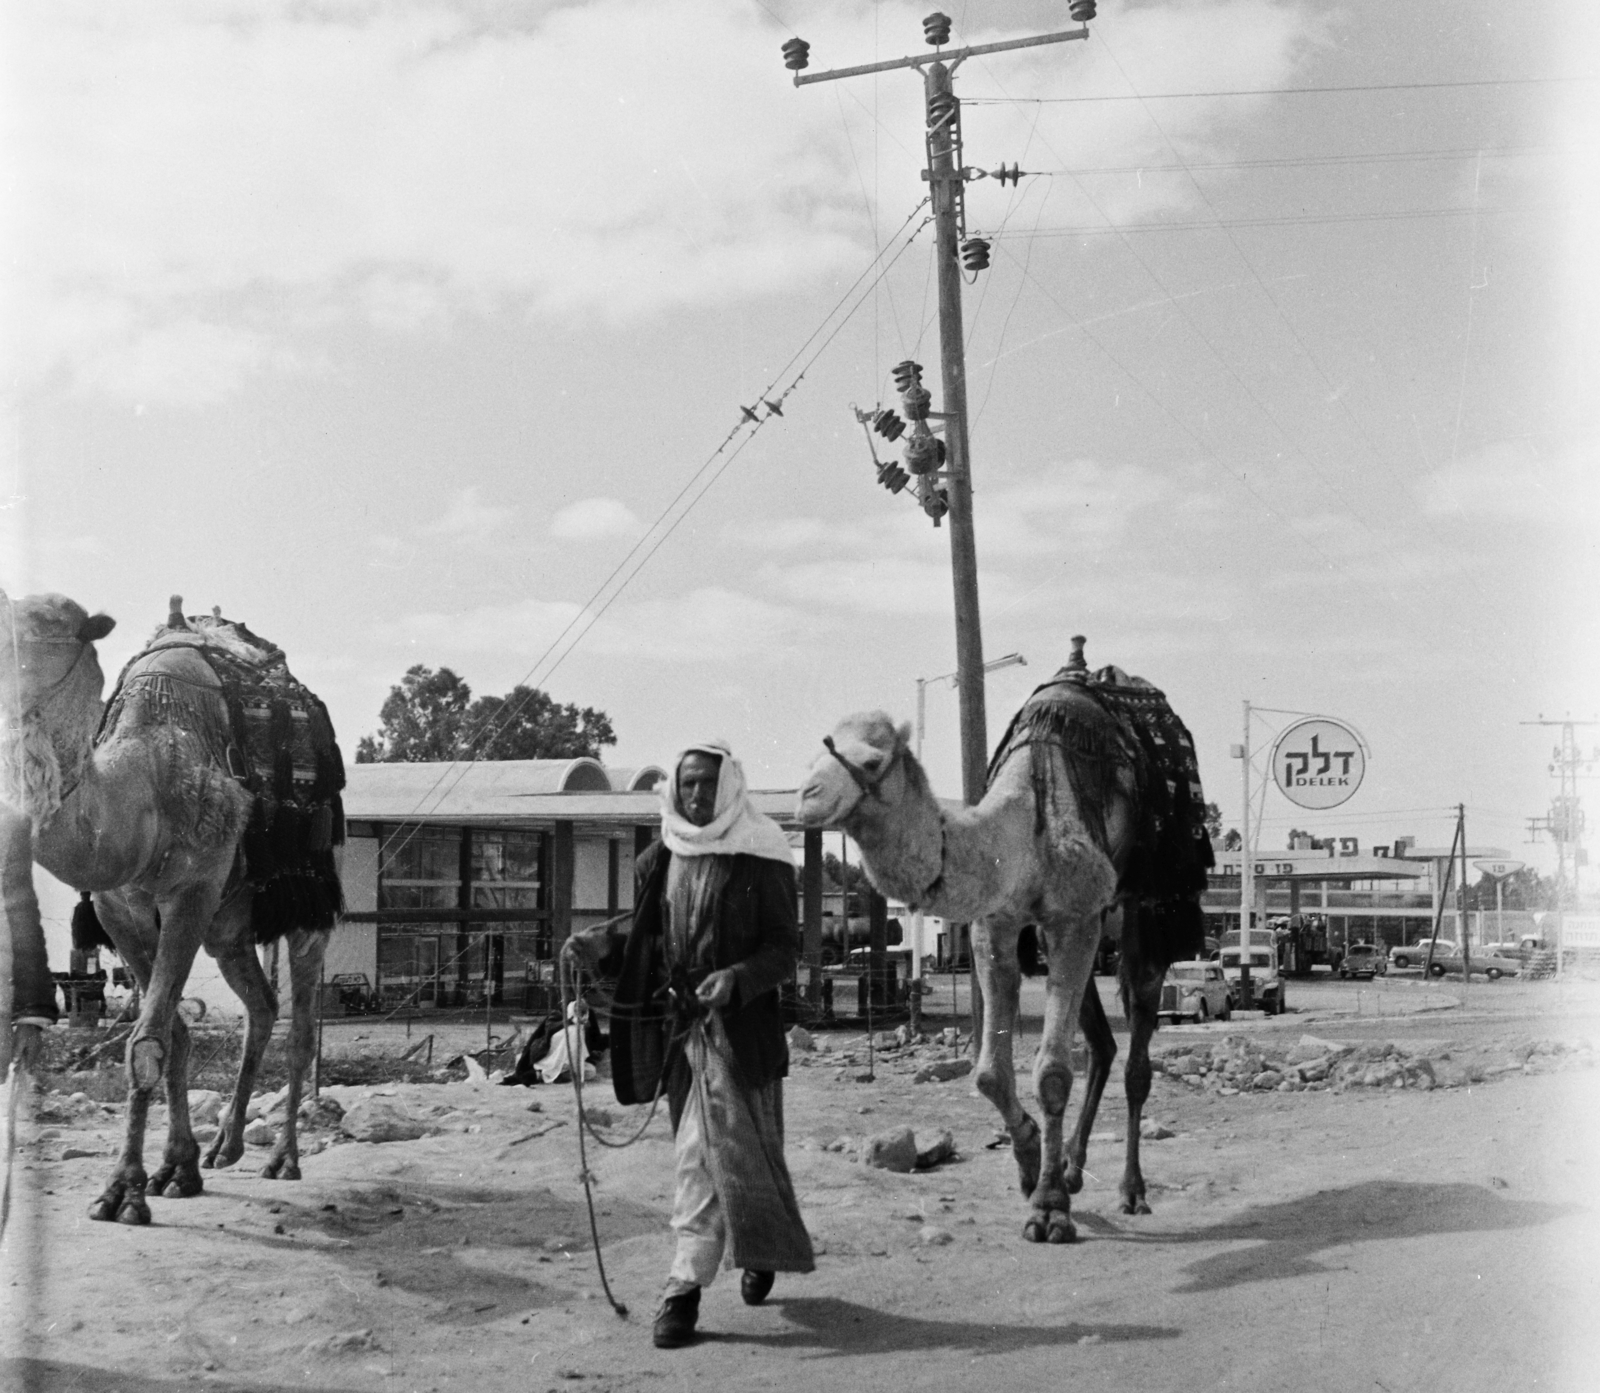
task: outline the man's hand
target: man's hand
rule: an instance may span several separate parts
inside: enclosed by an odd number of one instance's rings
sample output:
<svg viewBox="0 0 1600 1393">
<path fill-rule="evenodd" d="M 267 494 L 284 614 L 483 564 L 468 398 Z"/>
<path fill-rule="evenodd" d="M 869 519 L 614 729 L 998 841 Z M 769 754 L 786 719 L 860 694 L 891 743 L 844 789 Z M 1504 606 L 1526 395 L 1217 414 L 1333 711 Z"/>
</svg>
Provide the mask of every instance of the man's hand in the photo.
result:
<svg viewBox="0 0 1600 1393">
<path fill-rule="evenodd" d="M 38 1025 L 30 1023 L 19 1023 L 13 1026 L 11 1046 L 11 1061 L 20 1072 L 38 1073 L 45 1052 L 42 1031 Z"/>
<path fill-rule="evenodd" d="M 563 944 L 560 956 L 562 965 L 568 974 L 572 975 L 580 971 L 593 975 L 596 971 L 600 954 L 597 946 L 582 935 L 571 935 Z"/>
<path fill-rule="evenodd" d="M 727 1006 L 732 1000 L 737 984 L 737 977 L 732 969 L 715 970 L 704 979 L 697 990 L 697 999 L 708 1008 L 718 1009 Z"/>
</svg>

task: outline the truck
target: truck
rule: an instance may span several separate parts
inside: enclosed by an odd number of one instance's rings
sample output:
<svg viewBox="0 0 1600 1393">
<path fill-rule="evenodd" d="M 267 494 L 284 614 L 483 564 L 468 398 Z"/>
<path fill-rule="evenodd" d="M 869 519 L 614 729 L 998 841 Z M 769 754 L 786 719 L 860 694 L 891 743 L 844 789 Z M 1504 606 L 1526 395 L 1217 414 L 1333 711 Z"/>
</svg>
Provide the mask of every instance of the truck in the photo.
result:
<svg viewBox="0 0 1600 1393">
<path fill-rule="evenodd" d="M 1276 940 L 1283 973 L 1288 976 L 1309 977 L 1315 966 L 1324 965 L 1337 972 L 1343 955 L 1341 950 L 1329 941 L 1326 917 L 1319 914 L 1296 914 L 1291 916 L 1269 919 L 1265 928 Z"/>
<path fill-rule="evenodd" d="M 825 912 L 822 921 L 822 939 L 821 962 L 823 966 L 833 966 L 843 963 L 852 950 L 870 945 L 870 916 L 851 914 L 848 918 Z M 887 921 L 885 940 L 886 947 L 897 947 L 903 943 L 903 930 L 899 918 L 891 916 Z"/>
</svg>

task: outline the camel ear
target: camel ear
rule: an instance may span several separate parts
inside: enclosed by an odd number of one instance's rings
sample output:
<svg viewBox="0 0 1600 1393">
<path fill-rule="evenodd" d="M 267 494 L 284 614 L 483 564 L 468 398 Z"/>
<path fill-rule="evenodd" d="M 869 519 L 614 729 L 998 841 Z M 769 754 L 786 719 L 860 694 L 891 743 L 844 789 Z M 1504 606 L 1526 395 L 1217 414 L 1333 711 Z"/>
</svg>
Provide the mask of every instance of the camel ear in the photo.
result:
<svg viewBox="0 0 1600 1393">
<path fill-rule="evenodd" d="M 114 628 L 117 621 L 102 612 L 86 619 L 79 627 L 77 637 L 84 642 L 94 642 L 106 637 Z"/>
<path fill-rule="evenodd" d="M 913 728 L 909 721 L 901 724 L 897 729 L 896 733 L 899 743 L 904 747 L 911 748 Z"/>
</svg>

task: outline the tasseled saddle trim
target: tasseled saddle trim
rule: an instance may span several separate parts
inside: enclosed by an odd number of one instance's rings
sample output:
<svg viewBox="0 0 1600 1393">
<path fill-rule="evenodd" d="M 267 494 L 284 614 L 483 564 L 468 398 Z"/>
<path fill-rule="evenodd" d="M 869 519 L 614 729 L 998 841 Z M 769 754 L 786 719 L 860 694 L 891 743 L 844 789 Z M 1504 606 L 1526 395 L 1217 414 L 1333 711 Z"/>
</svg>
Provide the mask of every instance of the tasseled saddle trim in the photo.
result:
<svg viewBox="0 0 1600 1393">
<path fill-rule="evenodd" d="M 250 793 L 253 802 L 242 840 L 243 876 L 252 888 L 252 935 L 258 943 L 270 942 L 295 930 L 330 930 L 345 909 L 333 849 L 344 841 L 345 829 L 341 793 L 345 783 L 344 764 L 325 705 L 289 672 L 281 651 L 239 628 L 266 652 L 258 663 L 216 644 L 190 640 L 181 645 L 204 659 L 222 684 L 219 690 L 158 669 L 139 671 L 139 663 L 163 647 L 159 639 L 124 668 L 95 738 L 97 746 L 124 726 L 184 728 L 195 737 L 213 766 L 224 771 Z"/>
</svg>

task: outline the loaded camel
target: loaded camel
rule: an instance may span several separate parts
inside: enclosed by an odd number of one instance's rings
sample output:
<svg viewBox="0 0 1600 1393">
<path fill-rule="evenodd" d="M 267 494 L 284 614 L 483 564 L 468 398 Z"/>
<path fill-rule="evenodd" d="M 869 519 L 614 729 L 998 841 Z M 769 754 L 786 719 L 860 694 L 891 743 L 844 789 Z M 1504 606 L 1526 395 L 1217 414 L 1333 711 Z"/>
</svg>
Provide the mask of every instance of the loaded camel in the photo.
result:
<svg viewBox="0 0 1600 1393">
<path fill-rule="evenodd" d="M 177 596 L 166 624 L 123 672 L 108 708 L 102 705 L 103 677 L 94 646 L 116 622 L 57 593 L 0 601 L 0 808 L 10 931 L 16 936 L 18 885 L 33 896 L 27 856 L 85 895 L 72 925 L 76 944 L 100 933 L 137 979 L 143 1005 L 126 1051 L 128 1102 L 125 1144 L 90 1218 L 148 1224 L 147 1192 L 172 1199 L 199 1194 L 204 1186 L 187 1103 L 189 1032 L 177 1009 L 196 952 L 205 947 L 247 1010 L 248 1028 L 234 1091 L 203 1164 L 226 1167 L 243 1156 L 245 1112 L 277 1013 L 277 998 L 255 952 L 257 943 L 288 936 L 292 991 L 287 1115 L 261 1174 L 277 1179 L 299 1179 L 296 1121 L 303 1073 L 314 1052 L 314 999 L 329 931 L 342 908 L 334 849 L 343 837 L 343 766 L 324 707 L 291 677 L 278 648 L 219 615 L 185 619 Z M 142 1161 L 151 1095 L 164 1080 L 169 1113 L 168 1138 L 160 1166 L 148 1177 Z"/>
<path fill-rule="evenodd" d="M 972 955 L 983 1008 L 976 1084 L 1003 1116 L 1031 1213 L 1022 1233 L 1028 1241 L 1073 1242 L 1070 1196 L 1081 1190 L 1088 1140 L 1117 1047 L 1090 975 L 1102 934 L 1120 939 L 1119 989 L 1132 1034 L 1124 1077 L 1128 1109 L 1125 1165 L 1119 1188 L 1123 1214 L 1149 1214 L 1139 1156 L 1139 1125 L 1152 1080 L 1148 1045 L 1156 1026 L 1161 982 L 1171 961 L 1198 956 L 1204 938 L 1199 899 L 1211 857 L 1192 742 L 1158 690 L 1111 667 L 1090 675 L 1076 636 L 1071 661 L 1019 710 L 991 763 L 986 794 L 976 807 L 943 809 L 908 746 L 909 729 L 879 711 L 848 716 L 827 739 L 799 794 L 798 819 L 809 828 L 841 828 L 857 842 L 868 876 L 883 894 L 950 920 L 971 921 Z M 1045 1122 L 1043 1133 L 1018 1099 L 1011 1046 L 1019 1012 L 1018 934 L 1036 924 L 1048 966 L 1043 1039 L 1034 1063 L 1034 1088 Z M 1074 1018 L 1084 1031 L 1090 1066 L 1077 1126 L 1063 1146 L 1064 1117 L 1072 1084 L 1069 1049 Z"/>
</svg>

